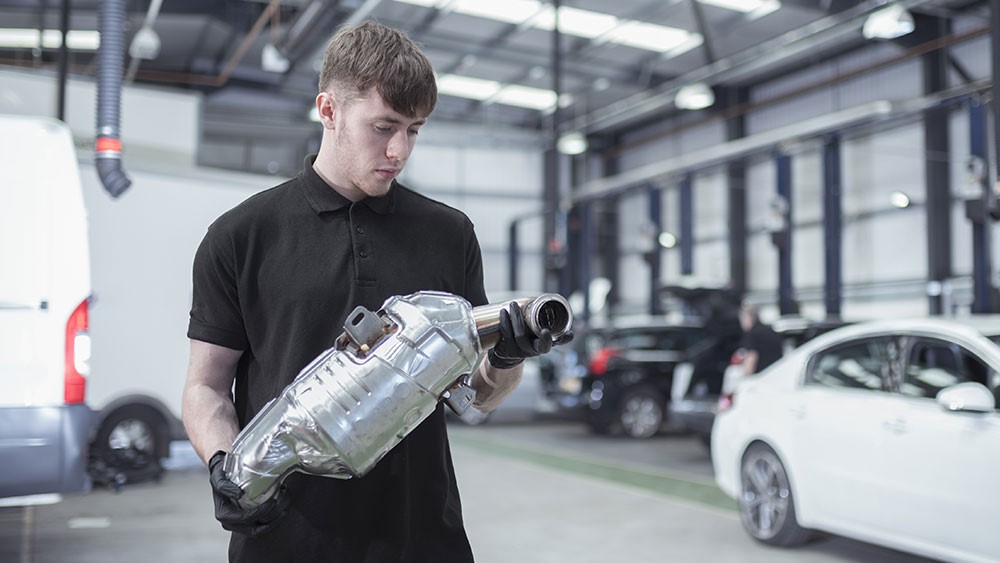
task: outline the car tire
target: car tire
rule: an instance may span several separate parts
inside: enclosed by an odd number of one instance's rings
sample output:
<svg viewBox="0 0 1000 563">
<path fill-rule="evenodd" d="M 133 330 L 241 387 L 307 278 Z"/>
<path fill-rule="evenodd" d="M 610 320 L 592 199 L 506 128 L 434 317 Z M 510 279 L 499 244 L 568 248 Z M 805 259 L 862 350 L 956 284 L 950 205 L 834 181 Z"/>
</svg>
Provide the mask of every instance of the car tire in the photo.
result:
<svg viewBox="0 0 1000 563">
<path fill-rule="evenodd" d="M 762 443 L 758 443 L 751 446 L 743 456 L 740 475 L 740 493 L 738 499 L 741 521 L 745 530 L 757 541 L 771 546 L 790 547 L 804 544 L 810 539 L 812 532 L 798 524 L 796 517 L 795 502 L 788 474 L 782 462 L 773 449 Z"/>
<path fill-rule="evenodd" d="M 662 395 L 651 387 L 641 386 L 627 391 L 620 402 L 618 413 L 618 421 L 624 434 L 630 438 L 639 439 L 646 439 L 652 437 L 660 430 L 665 418 L 665 401 Z"/>
<path fill-rule="evenodd" d="M 102 421 L 95 438 L 91 453 L 91 472 L 95 481 L 107 483 L 112 486 L 120 486 L 128 482 L 135 482 L 159 478 L 163 470 L 160 460 L 160 453 L 168 447 L 169 435 L 166 422 L 160 413 L 153 408 L 141 405 L 127 405 L 111 413 Z"/>
</svg>

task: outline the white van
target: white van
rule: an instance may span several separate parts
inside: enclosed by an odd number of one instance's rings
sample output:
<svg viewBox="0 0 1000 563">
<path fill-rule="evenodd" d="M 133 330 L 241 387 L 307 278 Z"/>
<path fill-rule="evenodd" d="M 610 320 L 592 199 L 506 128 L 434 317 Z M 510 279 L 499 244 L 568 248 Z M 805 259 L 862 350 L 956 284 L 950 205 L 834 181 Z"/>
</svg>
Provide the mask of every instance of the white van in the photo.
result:
<svg viewBox="0 0 1000 563">
<path fill-rule="evenodd" d="M 88 309 L 91 287 L 87 217 L 82 194 L 76 154 L 70 130 L 62 122 L 49 118 L 0 115 L 0 312 L 0 497 L 83 491 L 91 487 L 87 472 L 89 442 L 96 418 L 85 403 L 90 355 Z"/>
<path fill-rule="evenodd" d="M 86 401 L 100 418 L 91 447 L 92 475 L 97 483 L 135 482 L 157 477 L 173 460 L 160 464 L 185 435 L 180 419 L 180 405 L 189 352 L 186 333 L 191 302 L 191 271 L 194 255 L 209 225 L 221 214 L 257 192 L 279 182 L 276 178 L 173 165 L 132 153 L 124 162 L 133 187 L 117 200 L 105 192 L 94 167 L 84 152 L 79 160 L 84 201 L 89 217 L 93 297 L 90 321 L 93 346 L 92 376 Z"/>
</svg>

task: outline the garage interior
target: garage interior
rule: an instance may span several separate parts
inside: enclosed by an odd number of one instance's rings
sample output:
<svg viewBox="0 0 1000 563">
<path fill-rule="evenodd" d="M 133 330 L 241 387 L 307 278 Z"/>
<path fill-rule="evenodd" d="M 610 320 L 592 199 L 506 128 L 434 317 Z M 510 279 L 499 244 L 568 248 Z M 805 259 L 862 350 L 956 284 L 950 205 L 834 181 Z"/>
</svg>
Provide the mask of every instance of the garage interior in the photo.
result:
<svg viewBox="0 0 1000 563">
<path fill-rule="evenodd" d="M 420 45 L 437 72 L 440 99 L 399 182 L 462 211 L 474 222 L 482 249 L 487 293 L 493 299 L 555 291 L 570 299 L 581 334 L 632 318 L 678 319 L 684 308 L 673 287 L 724 289 L 760 310 L 763 319 L 804 318 L 819 322 L 1000 313 L 997 168 L 1000 140 L 995 100 L 1000 96 L 1000 0 L 252 0 L 196 1 L 0 0 L 0 113 L 56 117 L 73 131 L 89 220 L 94 302 L 91 318 L 94 375 L 87 390 L 97 408 L 144 364 L 143 377 L 159 382 L 165 410 L 177 412 L 189 348 L 184 334 L 191 302 L 190 270 L 193 253 L 213 218 L 252 195 L 292 177 L 319 146 L 320 128 L 314 115 L 319 64 L 334 29 L 371 19 L 403 30 Z M 129 186 L 112 189 L 102 180 L 95 151 L 101 19 L 112 4 L 121 12 L 120 162 Z M 580 442 L 578 453 L 597 451 L 621 462 L 687 474 L 677 460 L 704 454 L 691 480 L 711 484 L 711 459 L 686 434 L 667 431 L 649 442 Z M 720 560 L 923 561 L 915 556 L 847 541 L 779 555 L 741 539 Z M 456 441 L 471 467 L 489 471 L 481 451 L 503 451 L 504 426 L 501 416 L 483 429 L 458 427 Z M 560 546 L 552 531 L 532 544 L 538 561 L 589 561 L 587 548 Z M 478 553 L 484 561 L 510 561 L 500 540 Z M 545 423 L 576 432 L 577 424 L 546 411 Z M 519 466 L 506 469 L 541 483 L 550 478 Z M 135 330 L 136 310 L 159 321 Z M 550 520 L 568 518 L 554 499 L 556 508 L 543 509 Z M 580 490 L 598 502 L 619 492 Z M 652 542 L 634 560 L 667 548 Z M 527 450 L 559 448 L 531 438 Z M 709 547 L 681 558 L 711 558 Z M 136 484 L 135 492 L 149 495 L 155 484 Z M 66 511 L 77 498 L 42 510 Z M 175 419 L 167 421 L 171 437 L 182 433 Z M 520 420 L 509 433 L 530 434 Z M 739 535 L 737 520 L 730 515 L 726 525 Z M 218 550 L 220 533 L 206 547 Z M 710 543 L 711 532 L 692 533 Z"/>
</svg>

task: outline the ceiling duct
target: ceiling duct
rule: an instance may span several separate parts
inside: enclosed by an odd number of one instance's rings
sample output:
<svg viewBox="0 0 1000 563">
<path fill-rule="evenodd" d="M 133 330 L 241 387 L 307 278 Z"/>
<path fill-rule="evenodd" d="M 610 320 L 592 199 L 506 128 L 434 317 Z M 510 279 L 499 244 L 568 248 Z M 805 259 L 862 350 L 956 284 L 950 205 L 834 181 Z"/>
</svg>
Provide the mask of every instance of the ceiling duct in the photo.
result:
<svg viewBox="0 0 1000 563">
<path fill-rule="evenodd" d="M 131 181 L 124 172 L 121 161 L 120 120 L 120 113 L 125 47 L 125 13 L 124 0 L 105 0 L 99 4 L 99 20 L 100 42 L 97 54 L 97 101 L 95 155 L 95 161 L 98 174 L 105 189 L 112 197 L 117 198 L 129 188 Z"/>
<path fill-rule="evenodd" d="M 287 31 L 281 38 L 277 40 L 275 45 L 283 56 L 292 62 L 298 60 L 303 56 L 315 50 L 318 43 L 328 39 L 331 30 L 338 14 L 337 8 L 340 3 L 340 0 L 313 0 L 303 9 L 299 15 L 290 25 Z"/>
</svg>

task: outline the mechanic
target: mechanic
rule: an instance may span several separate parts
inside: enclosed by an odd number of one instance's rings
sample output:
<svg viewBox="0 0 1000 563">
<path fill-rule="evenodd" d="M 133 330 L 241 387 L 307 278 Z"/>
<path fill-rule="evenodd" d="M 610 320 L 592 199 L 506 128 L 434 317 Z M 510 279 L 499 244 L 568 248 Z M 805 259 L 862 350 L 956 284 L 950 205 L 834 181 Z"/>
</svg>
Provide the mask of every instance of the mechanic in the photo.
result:
<svg viewBox="0 0 1000 563">
<path fill-rule="evenodd" d="M 357 305 L 376 311 L 387 297 L 435 289 L 462 296 L 474 306 L 486 304 L 481 251 L 471 221 L 461 212 L 412 191 L 394 180 L 409 159 L 419 131 L 435 108 L 437 92 L 433 69 L 424 54 L 404 33 L 372 22 L 339 30 L 326 49 L 316 102 L 323 130 L 319 153 L 308 157 L 298 177 L 253 196 L 215 220 L 193 259 L 193 301 L 189 321 L 190 358 L 183 400 L 183 422 L 196 452 L 209 466 L 217 519 L 232 532 L 228 557 L 235 562 L 470 562 L 474 560 L 464 527 L 442 404 L 364 477 L 349 481 L 292 473 L 277 496 L 248 511 L 236 502 L 242 491 L 224 475 L 223 461 L 239 431 L 314 358 L 333 345 L 348 315 Z M 522 311 L 514 304 L 500 314 L 500 340 L 472 378 L 479 410 L 490 411 L 519 383 L 522 359 L 547 352 L 554 343 L 548 330 L 537 336 L 526 330 Z"/>
<path fill-rule="evenodd" d="M 741 347 L 746 351 L 742 363 L 744 375 L 750 375 L 761 371 L 775 362 L 783 356 L 783 349 L 781 337 L 768 325 L 760 321 L 757 307 L 749 303 L 744 302 L 740 309 L 740 324 L 744 332 Z"/>
</svg>

